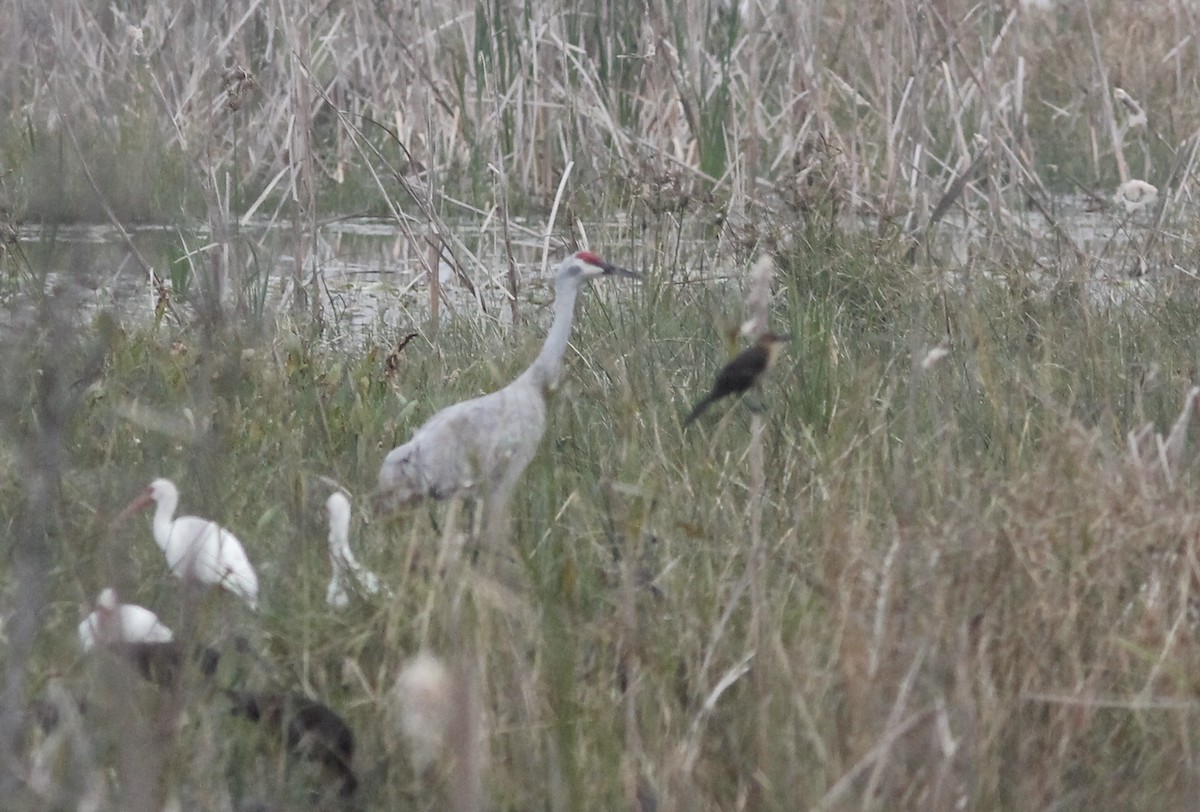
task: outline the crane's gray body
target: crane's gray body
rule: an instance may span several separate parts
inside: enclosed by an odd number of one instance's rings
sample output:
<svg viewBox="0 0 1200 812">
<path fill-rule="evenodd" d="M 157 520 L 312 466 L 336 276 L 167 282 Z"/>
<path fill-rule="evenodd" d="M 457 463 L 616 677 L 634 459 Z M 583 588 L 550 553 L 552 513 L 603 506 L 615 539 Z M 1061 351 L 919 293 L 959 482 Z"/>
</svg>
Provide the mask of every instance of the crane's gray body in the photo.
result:
<svg viewBox="0 0 1200 812">
<path fill-rule="evenodd" d="M 546 395 L 557 386 L 571 328 L 577 294 L 582 284 L 597 276 L 615 273 L 637 276 L 584 252 L 570 256 L 560 265 L 556 277 L 555 315 L 549 334 L 537 358 L 516 380 L 498 391 L 449 406 L 431 417 L 408 442 L 392 450 L 385 458 L 379 476 L 380 491 L 398 507 L 424 496 L 436 499 L 464 497 L 484 500 L 488 515 L 504 508 L 520 477 L 534 457 L 546 427 Z"/>
<path fill-rule="evenodd" d="M 507 495 L 533 458 L 545 430 L 546 410 L 544 398 L 536 387 L 521 385 L 519 380 L 501 390 L 450 406 L 438 413 L 419 429 L 409 442 L 392 450 L 385 458 L 380 475 L 380 487 L 390 492 L 398 505 L 423 496 L 440 499 L 456 496 L 469 497 Z"/>
</svg>

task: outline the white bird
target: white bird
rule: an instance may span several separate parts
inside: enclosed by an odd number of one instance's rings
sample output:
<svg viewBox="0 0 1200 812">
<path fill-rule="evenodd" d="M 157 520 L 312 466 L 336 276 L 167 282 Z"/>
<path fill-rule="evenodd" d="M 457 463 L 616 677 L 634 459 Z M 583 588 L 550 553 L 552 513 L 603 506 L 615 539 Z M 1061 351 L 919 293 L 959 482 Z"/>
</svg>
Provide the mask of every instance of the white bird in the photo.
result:
<svg viewBox="0 0 1200 812">
<path fill-rule="evenodd" d="M 96 601 L 96 608 L 77 626 L 82 650 L 88 652 L 96 645 L 111 645 L 123 643 L 164 643 L 172 641 L 173 633 L 152 611 L 139 605 L 119 603 L 115 591 L 106 587 L 99 595 Z"/>
<path fill-rule="evenodd" d="M 350 588 L 354 589 L 354 583 L 363 594 L 374 595 L 382 591 L 386 597 L 391 598 L 392 593 L 375 574 L 361 565 L 354 556 L 348 541 L 351 510 L 349 501 L 345 495 L 334 491 L 326 501 L 326 512 L 330 526 L 328 539 L 332 576 L 327 589 L 326 604 L 339 609 L 349 605 L 349 594 L 347 580 L 351 581 Z"/>
<path fill-rule="evenodd" d="M 178 503 L 178 490 L 170 480 L 160 478 L 154 480 L 145 491 L 125 508 L 117 520 L 145 508 L 152 502 L 157 504 L 152 527 L 155 541 L 165 555 L 168 564 L 175 576 L 182 580 L 222 586 L 245 601 L 251 609 L 257 609 L 258 579 L 239 540 L 231 533 L 212 521 L 191 516 L 172 518 Z"/>
<path fill-rule="evenodd" d="M 1116 201 L 1123 206 L 1126 212 L 1131 214 L 1150 207 L 1157 203 L 1159 194 L 1157 187 L 1139 179 L 1130 179 L 1120 185 L 1116 193 Z"/>
<path fill-rule="evenodd" d="M 640 276 L 585 251 L 568 256 L 557 268 L 553 322 L 541 351 L 531 365 L 514 381 L 498 391 L 449 406 L 433 416 L 404 444 L 392 450 L 385 458 L 379 474 L 379 491 L 398 508 L 421 497 L 444 499 L 457 496 L 483 500 L 487 518 L 501 517 L 518 479 L 535 455 L 546 425 L 546 396 L 557 387 L 573 320 L 575 303 L 580 288 L 593 278 L 608 275 Z"/>
</svg>

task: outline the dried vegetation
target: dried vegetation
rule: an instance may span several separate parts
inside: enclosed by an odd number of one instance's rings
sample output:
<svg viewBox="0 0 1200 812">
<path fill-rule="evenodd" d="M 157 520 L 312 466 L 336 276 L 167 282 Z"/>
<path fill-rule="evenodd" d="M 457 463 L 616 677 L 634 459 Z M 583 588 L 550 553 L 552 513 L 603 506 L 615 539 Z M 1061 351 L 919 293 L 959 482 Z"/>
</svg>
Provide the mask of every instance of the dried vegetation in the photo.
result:
<svg viewBox="0 0 1200 812">
<path fill-rule="evenodd" d="M 0 570 L 4 692 L 0 700 L 0 806 L 6 809 L 342 808 L 314 765 L 237 721 L 207 678 L 151 690 L 118 658 L 81 658 L 72 633 L 103 585 L 157 611 L 183 641 L 220 648 L 220 687 L 298 693 L 333 706 L 356 731 L 357 804 L 365 808 L 574 810 L 1191 808 L 1200 794 L 1197 616 L 1200 516 L 1192 408 L 1198 376 L 1200 20 L 1194 3 L 741 2 L 443 2 L 7 3 L 0 28 L 0 271 L 0 523 L 9 542 Z M 459 555 L 457 508 L 355 522 L 351 543 L 396 594 L 328 610 L 325 534 L 316 513 L 334 480 L 354 494 L 359 517 L 383 453 L 440 406 L 502 385 L 533 356 L 537 315 L 516 295 L 504 321 L 477 295 L 480 319 L 441 318 L 446 286 L 520 293 L 529 267 L 585 241 L 649 277 L 636 291 L 584 300 L 563 390 L 551 408 L 550 431 L 515 503 L 516 544 L 471 562 Z M 406 264 L 456 273 L 428 278 L 429 323 L 350 348 L 330 346 L 339 311 L 322 285 L 323 222 L 356 213 L 389 218 Z M 184 482 L 197 514 L 218 517 L 243 539 L 262 580 L 261 613 L 178 593 L 143 525 L 108 526 L 117 509 L 157 474 Z M 796 336 L 754 416 L 741 403 L 683 433 L 679 419 L 725 357 L 721 333 L 762 312 L 742 309 L 752 258 L 775 256 L 770 327 Z M 22 239 L 24 225 L 108 221 L 153 284 L 154 325 L 78 315 L 102 269 L 85 244 L 61 263 L 50 228 Z M 140 219 L 179 228 L 165 260 L 127 232 Z M 272 257 L 291 270 L 276 315 Z"/>
</svg>

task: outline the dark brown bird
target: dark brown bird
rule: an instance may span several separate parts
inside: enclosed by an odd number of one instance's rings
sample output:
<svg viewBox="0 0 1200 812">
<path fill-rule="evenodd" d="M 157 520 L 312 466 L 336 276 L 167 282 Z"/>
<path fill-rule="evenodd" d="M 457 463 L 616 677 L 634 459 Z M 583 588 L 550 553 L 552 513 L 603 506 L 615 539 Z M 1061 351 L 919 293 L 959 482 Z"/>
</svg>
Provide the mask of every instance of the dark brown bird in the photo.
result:
<svg viewBox="0 0 1200 812">
<path fill-rule="evenodd" d="M 148 681 L 164 687 L 173 687 L 179 684 L 183 676 L 183 671 L 188 662 L 188 656 L 184 648 L 176 641 L 162 642 L 132 642 L 111 644 L 107 648 L 133 665 L 141 676 Z M 196 646 L 191 655 L 191 659 L 203 677 L 211 679 L 217 671 L 220 658 L 219 652 L 209 647 Z"/>
<path fill-rule="evenodd" d="M 725 366 L 718 374 L 712 389 L 707 396 L 697 403 L 683 425 L 688 426 L 695 420 L 714 402 L 729 395 L 740 394 L 759 384 L 765 374 L 773 365 L 784 345 L 791 337 L 768 332 L 761 335 L 752 346 L 743 351 Z"/>
<path fill-rule="evenodd" d="M 329 772 L 341 780 L 340 794 L 344 797 L 353 794 L 357 789 L 358 781 L 351 767 L 355 745 L 353 731 L 341 717 L 326 705 L 296 693 L 257 693 L 226 690 L 226 694 L 232 702 L 231 713 L 263 725 L 271 734 L 279 735 L 290 753 L 319 763 Z"/>
<path fill-rule="evenodd" d="M 106 645 L 102 651 L 128 663 L 142 678 L 162 688 L 175 689 L 182 684 L 186 668 L 194 666 L 203 678 L 210 679 L 216 674 L 221 654 L 214 649 L 204 646 L 195 646 L 190 655 L 185 647 L 177 641 L 132 642 L 119 642 Z"/>
</svg>

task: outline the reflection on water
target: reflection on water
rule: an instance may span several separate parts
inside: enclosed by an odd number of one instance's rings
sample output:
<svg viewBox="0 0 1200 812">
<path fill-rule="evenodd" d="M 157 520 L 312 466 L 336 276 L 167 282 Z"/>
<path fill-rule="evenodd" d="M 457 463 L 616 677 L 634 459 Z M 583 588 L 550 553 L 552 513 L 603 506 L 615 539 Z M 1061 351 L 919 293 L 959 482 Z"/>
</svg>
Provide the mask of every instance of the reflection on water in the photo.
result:
<svg viewBox="0 0 1200 812">
<path fill-rule="evenodd" d="M 152 225 L 127 227 L 128 240 L 111 226 L 22 227 L 16 235 L 34 273 L 45 273 L 47 288 L 69 287 L 85 309 L 114 309 L 124 318 L 153 319 L 158 295 L 142 260 L 151 266 L 175 301 L 184 302 L 197 293 L 197 272 L 208 269 L 212 247 L 206 230 L 181 231 L 176 228 Z M 424 264 L 434 258 L 422 239 L 419 247 L 389 219 L 338 220 L 321 228 L 302 280 L 309 294 L 314 268 L 318 278 L 322 315 L 332 337 L 358 339 L 378 334 L 389 335 L 426 323 L 431 313 L 431 291 Z M 503 322 L 510 320 L 507 259 L 498 244 L 490 251 L 460 250 L 458 272 L 446 253 L 436 258 L 439 294 L 438 313 L 443 320 L 466 315 Z M 252 311 L 260 298 L 265 312 L 282 312 L 293 303 L 295 258 L 289 251 L 295 246 L 292 229 L 251 225 L 240 229 L 233 241 L 247 270 L 240 284 L 243 300 Z M 541 272 L 541 245 L 528 238 L 511 242 L 519 280 L 519 296 L 523 301 L 545 302 L 551 297 L 547 275 Z M 222 299 L 237 302 L 236 285 Z M 475 246 L 485 245 L 476 228 Z M 492 242 L 499 243 L 500 236 L 484 234 Z"/>
<path fill-rule="evenodd" d="M 1016 269 L 1033 291 L 1049 291 L 1063 280 L 1063 268 L 1082 269 L 1082 274 L 1072 276 L 1095 304 L 1120 304 L 1157 295 L 1163 282 L 1181 273 L 1195 278 L 1196 269 L 1163 264 L 1163 248 L 1166 242 L 1180 240 L 1185 243 L 1195 239 L 1173 233 L 1159 218 L 1157 208 L 1143 208 L 1133 212 L 1086 194 L 1056 197 L 1049 208 L 1030 207 L 1019 211 L 1001 208 L 999 217 L 992 220 L 980 217 L 947 218 L 939 225 L 935 245 L 959 278 L 967 280 L 980 260 L 994 255 L 997 246 L 1007 262 L 991 261 L 990 266 L 1020 263 Z"/>
<path fill-rule="evenodd" d="M 1166 239 L 1188 242 L 1187 228 L 1181 237 L 1154 225 L 1155 210 L 1133 214 L 1078 196 L 1056 198 L 1052 208 L 965 210 L 950 213 L 935 227 L 929 253 L 956 284 L 969 285 L 978 267 L 1011 267 L 1036 289 L 1052 289 L 1066 267 L 1085 268 L 1084 287 L 1095 302 L 1113 303 L 1153 295 L 1162 279 L 1180 273 L 1195 275 L 1195 268 L 1159 268 L 1145 262 Z M 428 322 L 433 305 L 425 266 L 433 257 L 425 233 L 410 233 L 389 219 L 343 219 L 321 226 L 302 277 L 309 292 L 315 269 L 326 334 L 335 341 L 391 338 Z M 128 240 L 110 226 L 21 227 L 16 235 L 34 273 L 46 273 L 48 285 L 69 285 L 84 308 L 113 308 L 126 319 L 153 319 L 158 296 L 142 261 L 153 267 L 174 299 L 184 303 L 196 293 L 197 269 L 208 269 L 214 248 L 206 229 L 144 225 L 127 227 Z M 509 254 L 514 258 L 520 302 L 545 304 L 553 299 L 548 270 L 542 270 L 544 243 L 538 227 L 512 220 L 503 231 L 492 217 L 457 225 L 450 241 L 455 252 L 437 257 L 439 318 L 470 317 L 503 324 L 512 318 L 508 292 Z M 240 227 L 230 243 L 246 269 L 243 279 L 223 299 L 235 303 L 238 289 L 250 312 L 284 313 L 294 304 L 295 235 L 291 227 L 254 223 Z M 726 268 L 736 263 L 720 256 L 711 235 L 676 235 L 673 262 Z M 613 226 L 623 247 L 654 252 L 633 235 L 642 233 L 632 223 Z M 521 312 L 538 321 L 549 311 L 521 306 Z M 558 262 L 562 252 L 551 244 L 548 265 Z"/>
</svg>

